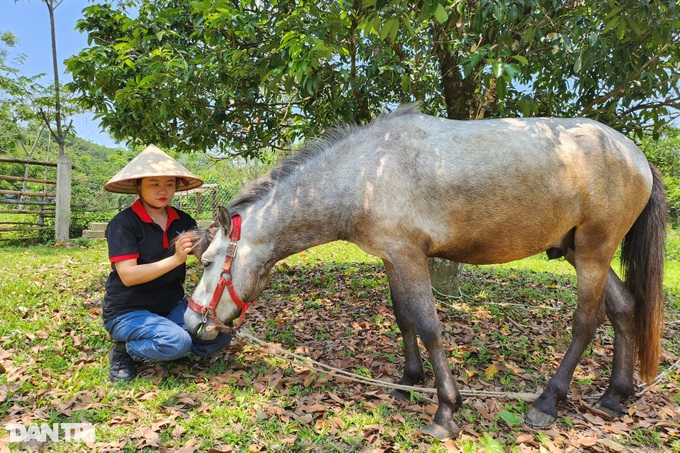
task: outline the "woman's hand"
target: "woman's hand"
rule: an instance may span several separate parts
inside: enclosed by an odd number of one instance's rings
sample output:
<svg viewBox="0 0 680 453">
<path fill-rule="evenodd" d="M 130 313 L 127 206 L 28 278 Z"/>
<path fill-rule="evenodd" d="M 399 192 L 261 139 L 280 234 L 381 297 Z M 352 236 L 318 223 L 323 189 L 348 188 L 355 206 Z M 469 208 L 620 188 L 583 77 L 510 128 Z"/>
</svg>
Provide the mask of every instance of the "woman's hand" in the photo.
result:
<svg viewBox="0 0 680 453">
<path fill-rule="evenodd" d="M 175 253 L 159 261 L 139 265 L 136 258 L 132 259 L 115 262 L 114 265 L 124 285 L 131 286 L 149 282 L 167 273 L 186 262 L 188 253 L 189 255 L 193 248 L 193 243 L 191 239 L 188 235 L 179 235 L 174 243 Z"/>
<path fill-rule="evenodd" d="M 191 238 L 187 235 L 181 234 L 176 240 L 174 245 L 175 247 L 175 258 L 181 263 L 179 264 L 186 262 L 187 256 L 191 253 L 193 248 L 193 244 Z"/>
<path fill-rule="evenodd" d="M 219 229 L 219 227 L 217 226 L 212 226 L 208 228 L 209 236 L 210 241 L 212 241 L 217 233 Z"/>
</svg>

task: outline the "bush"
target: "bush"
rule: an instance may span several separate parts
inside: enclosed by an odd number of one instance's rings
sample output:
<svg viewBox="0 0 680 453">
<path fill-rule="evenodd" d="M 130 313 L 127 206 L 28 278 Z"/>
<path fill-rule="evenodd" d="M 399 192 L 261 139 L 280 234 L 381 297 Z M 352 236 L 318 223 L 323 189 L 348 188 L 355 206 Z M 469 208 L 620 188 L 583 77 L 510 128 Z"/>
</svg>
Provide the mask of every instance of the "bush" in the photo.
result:
<svg viewBox="0 0 680 453">
<path fill-rule="evenodd" d="M 117 213 L 114 211 L 90 212 L 83 212 L 73 211 L 69 227 L 69 238 L 74 239 L 82 237 L 83 231 L 88 228 L 91 222 L 107 222 Z M 54 241 L 55 221 L 55 217 L 49 217 L 45 219 L 45 226 L 49 227 L 48 229 L 40 232 L 37 241 L 43 244 L 49 244 Z"/>
<path fill-rule="evenodd" d="M 680 230 L 676 229 L 669 229 L 667 236 L 667 245 L 666 255 L 668 261 L 680 261 Z"/>
<path fill-rule="evenodd" d="M 664 176 L 664 183 L 671 216 L 671 221 L 674 227 L 678 227 L 680 220 L 679 216 L 680 212 L 680 129 L 671 128 L 663 135 L 659 141 L 645 140 L 641 146 L 650 162 L 657 166 Z"/>
</svg>

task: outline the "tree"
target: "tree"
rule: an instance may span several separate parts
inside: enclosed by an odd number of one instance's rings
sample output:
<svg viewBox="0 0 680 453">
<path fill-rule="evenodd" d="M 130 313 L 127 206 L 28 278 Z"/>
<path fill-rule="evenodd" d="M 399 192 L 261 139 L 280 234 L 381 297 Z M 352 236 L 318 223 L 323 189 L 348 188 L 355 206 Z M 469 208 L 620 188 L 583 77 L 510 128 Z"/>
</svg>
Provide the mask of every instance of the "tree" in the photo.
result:
<svg viewBox="0 0 680 453">
<path fill-rule="evenodd" d="M 648 132 L 657 134 L 678 110 L 679 7 L 673 0 L 642 3 L 626 0 L 600 2 L 528 0 L 503 1 L 423 0 L 418 2 L 385 0 L 300 2 L 291 1 L 221 0 L 184 1 L 131 0 L 114 5 L 92 5 L 77 28 L 88 33 L 92 46 L 66 61 L 74 80 L 70 87 L 83 107 L 92 109 L 115 138 L 137 143 L 153 141 L 162 146 L 186 151 L 207 149 L 250 156 L 264 147 L 283 149 L 338 122 L 367 122 L 384 107 L 420 99 L 426 111 L 458 119 L 522 115 L 591 116 L 624 131 L 641 136 Z"/>
<path fill-rule="evenodd" d="M 41 0 L 47 7 L 50 19 L 52 56 L 54 83 L 48 90 L 38 84 L 37 80 L 41 75 L 30 78 L 19 76 L 15 69 L 8 72 L 16 78 L 15 91 L 6 91 L 10 96 L 30 99 L 29 103 L 13 103 L 8 111 L 16 119 L 15 126 L 17 134 L 14 138 L 14 143 L 21 146 L 29 158 L 37 151 L 37 147 L 44 129 L 48 130 L 58 147 L 58 169 L 56 197 L 55 239 L 59 242 L 68 241 L 71 215 L 71 158 L 65 155 L 65 142 L 69 127 L 64 126 L 65 116 L 74 110 L 74 105 L 62 98 L 61 91 L 56 43 L 55 10 L 64 0 Z M 30 146 L 26 145 L 25 134 L 33 136 Z M 17 41 L 13 40 L 12 45 Z"/>
<path fill-rule="evenodd" d="M 190 1 L 129 0 L 117 8 L 100 4 L 87 9 L 77 28 L 89 34 L 92 46 L 66 62 L 73 76 L 72 90 L 79 94 L 82 107 L 93 109 L 115 138 L 139 144 L 147 140 L 179 151 L 212 150 L 225 154 L 256 155 L 265 147 L 283 149 L 338 122 L 367 122 L 386 106 L 419 99 L 426 111 L 455 119 L 474 119 L 496 116 L 588 116 L 640 137 L 648 133 L 657 136 L 680 108 L 679 76 L 680 72 L 680 9 L 674 0 L 641 3 L 631 0 L 598 2 L 547 0 L 411 0 L 315 1 L 208 0 Z M 128 14 L 128 7 L 139 5 L 138 15 Z"/>
<path fill-rule="evenodd" d="M 65 155 L 65 143 L 67 132 L 64 126 L 64 120 L 67 112 L 62 97 L 59 76 L 60 72 L 58 63 L 56 37 L 55 16 L 55 11 L 64 0 L 40 0 L 47 6 L 50 22 L 52 58 L 54 83 L 51 90 L 51 96 L 42 99 L 41 104 L 35 104 L 43 124 L 57 144 L 59 150 L 57 159 L 58 169 L 56 200 L 55 239 L 59 242 L 63 242 L 69 239 L 69 228 L 71 213 L 70 207 L 71 201 L 71 159 Z"/>
<path fill-rule="evenodd" d="M 52 137 L 56 140 L 59 149 L 57 187 L 56 194 L 55 238 L 57 242 L 66 242 L 69 238 L 71 211 L 70 207 L 71 199 L 71 159 L 65 155 L 65 140 L 66 136 L 62 125 L 63 115 L 59 77 L 59 70 L 57 52 L 55 18 L 55 10 L 63 0 L 42 0 L 48 9 L 50 21 L 54 84 L 54 129 L 50 119 L 42 109 L 41 114 L 46 125 L 49 129 Z"/>
<path fill-rule="evenodd" d="M 671 220 L 676 228 L 680 223 L 680 129 L 672 127 L 664 131 L 659 140 L 651 140 L 649 137 L 642 141 L 641 147 L 650 161 L 657 166 L 664 176 L 664 183 L 667 201 L 670 209 Z"/>
<path fill-rule="evenodd" d="M 341 20 L 342 10 L 334 1 L 325 6 L 311 1 L 298 9 L 292 1 L 281 1 L 275 8 L 255 2 L 188 2 L 180 1 L 166 2 L 141 2 L 137 18 L 129 17 L 123 8 L 117 9 L 109 5 L 96 5 L 86 9 L 86 17 L 77 27 L 87 32 L 94 45 L 66 62 L 74 78 L 71 88 L 79 95 L 82 106 L 93 109 L 114 138 L 153 141 L 169 148 L 184 150 L 210 149 L 247 155 L 258 153 L 263 146 L 283 149 L 333 122 L 347 120 L 367 121 L 380 107 L 377 92 L 369 102 L 363 79 L 370 79 L 358 73 L 357 61 L 365 62 L 368 58 L 356 56 L 359 51 L 368 52 L 368 46 L 352 45 L 359 21 L 348 16 Z M 366 112 L 367 105 L 374 105 L 373 111 Z"/>
<path fill-rule="evenodd" d="M 49 98 L 49 90 L 40 85 L 39 79 L 42 75 L 32 76 L 22 75 L 20 70 L 12 64 L 22 65 L 24 57 L 20 55 L 14 62 L 7 62 L 9 48 L 17 45 L 17 39 L 13 34 L 6 32 L 0 36 L 0 150 L 6 155 L 20 157 L 26 159 L 34 159 L 44 150 L 39 146 L 45 127 L 39 112 Z M 30 165 L 24 165 L 20 175 L 17 170 L 18 166 L 10 164 L 3 167 L 3 174 L 13 176 L 22 176 L 26 178 L 40 175 L 29 175 Z M 22 191 L 27 191 L 27 183 L 24 179 L 21 186 Z"/>
</svg>

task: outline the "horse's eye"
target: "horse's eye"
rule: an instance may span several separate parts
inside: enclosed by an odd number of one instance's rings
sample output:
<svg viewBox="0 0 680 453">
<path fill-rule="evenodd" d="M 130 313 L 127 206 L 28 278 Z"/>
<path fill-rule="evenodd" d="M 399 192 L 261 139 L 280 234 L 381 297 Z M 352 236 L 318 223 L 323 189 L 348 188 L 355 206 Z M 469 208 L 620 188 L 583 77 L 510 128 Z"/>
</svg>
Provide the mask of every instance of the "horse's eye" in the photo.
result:
<svg viewBox="0 0 680 453">
<path fill-rule="evenodd" d="M 213 263 L 212 261 L 206 260 L 202 260 L 201 262 L 204 268 L 209 268 Z"/>
</svg>

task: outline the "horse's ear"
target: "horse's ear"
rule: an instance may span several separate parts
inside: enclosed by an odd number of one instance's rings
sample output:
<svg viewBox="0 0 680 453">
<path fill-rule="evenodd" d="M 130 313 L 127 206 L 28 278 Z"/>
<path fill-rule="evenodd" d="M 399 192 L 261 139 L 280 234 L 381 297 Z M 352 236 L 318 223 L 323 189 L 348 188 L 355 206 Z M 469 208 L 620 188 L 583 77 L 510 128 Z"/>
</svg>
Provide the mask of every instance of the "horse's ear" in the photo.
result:
<svg viewBox="0 0 680 453">
<path fill-rule="evenodd" d="M 218 220 L 220 225 L 223 229 L 225 236 L 228 236 L 231 232 L 232 226 L 231 217 L 227 208 L 223 206 L 219 206 Z"/>
</svg>

